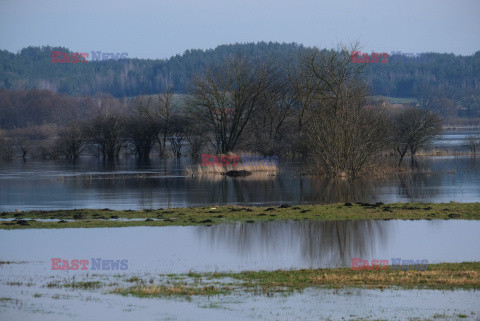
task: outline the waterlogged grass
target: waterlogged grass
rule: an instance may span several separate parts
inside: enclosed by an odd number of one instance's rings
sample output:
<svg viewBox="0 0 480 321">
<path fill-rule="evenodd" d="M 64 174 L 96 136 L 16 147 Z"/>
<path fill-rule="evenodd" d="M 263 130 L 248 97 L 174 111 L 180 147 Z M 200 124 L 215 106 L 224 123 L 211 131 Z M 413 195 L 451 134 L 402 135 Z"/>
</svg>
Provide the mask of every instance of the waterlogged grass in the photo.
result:
<svg viewBox="0 0 480 321">
<path fill-rule="evenodd" d="M 463 219 L 480 220 L 480 203 L 451 203 L 397 203 L 387 204 L 379 203 L 373 204 L 359 203 L 308 205 L 285 205 L 273 207 L 244 207 L 236 206 L 179 208 L 135 211 L 125 210 L 114 211 L 109 209 L 97 210 L 93 209 L 19 212 L 6 212 L 0 213 L 0 218 L 10 218 L 15 220 L 0 222 L 1 229 L 52 228 L 90 228 L 140 226 L 168 226 L 209 225 L 233 222 L 243 222 L 250 223 L 277 220 L 349 220 L 372 219 L 388 220 L 395 219 L 409 219 L 413 220 L 424 219 Z M 124 221 L 120 219 L 138 219 L 134 221 Z M 50 219 L 54 221 L 37 221 L 40 219 Z"/>
<path fill-rule="evenodd" d="M 202 295 L 206 296 L 210 296 L 230 293 L 231 288 L 227 286 L 203 285 L 197 285 L 197 286 L 181 284 L 172 284 L 168 285 L 144 285 L 125 288 L 120 287 L 113 290 L 112 293 L 116 293 L 124 295 L 132 295 L 140 297 L 149 297 L 156 296 L 160 297 L 173 296 L 185 296 L 185 297 Z"/>
<path fill-rule="evenodd" d="M 265 272 L 267 271 L 257 271 L 228 274 L 211 273 L 208 277 L 212 278 L 227 277 L 242 281 L 244 287 L 261 288 L 263 292 L 301 290 L 309 286 L 342 287 L 350 287 L 383 288 L 396 286 L 408 289 L 414 288 L 435 289 L 480 289 L 480 262 L 467 262 L 465 263 L 447 263 L 430 265 L 428 270 L 422 271 L 415 270 L 405 271 L 391 270 L 390 266 L 387 270 L 353 270 L 349 268 L 321 269 L 309 269 Z"/>
<path fill-rule="evenodd" d="M 23 264 L 27 262 L 19 261 L 0 261 L 0 266 L 4 265 L 17 264 Z"/>
<path fill-rule="evenodd" d="M 65 284 L 63 286 L 68 288 L 81 289 L 94 289 L 102 287 L 102 283 L 99 281 L 82 281 L 78 282 L 74 282 Z"/>
<path fill-rule="evenodd" d="M 391 270 L 390 266 L 385 270 L 353 270 L 349 268 L 321 269 L 284 270 L 272 271 L 249 271 L 237 273 L 194 273 L 174 275 L 169 275 L 164 284 L 146 285 L 140 285 L 129 287 L 119 287 L 110 292 L 115 293 L 143 297 L 186 296 L 230 294 L 235 291 L 240 293 L 245 292 L 257 294 L 292 293 L 311 287 L 334 288 L 348 287 L 381 289 L 398 287 L 404 289 L 437 289 L 441 290 L 472 289 L 480 289 L 480 262 L 465 262 L 463 263 L 453 263 L 431 264 L 428 270 L 422 271 L 415 270 L 405 271 Z M 171 279 L 179 279 L 188 277 L 193 282 L 172 282 Z"/>
</svg>

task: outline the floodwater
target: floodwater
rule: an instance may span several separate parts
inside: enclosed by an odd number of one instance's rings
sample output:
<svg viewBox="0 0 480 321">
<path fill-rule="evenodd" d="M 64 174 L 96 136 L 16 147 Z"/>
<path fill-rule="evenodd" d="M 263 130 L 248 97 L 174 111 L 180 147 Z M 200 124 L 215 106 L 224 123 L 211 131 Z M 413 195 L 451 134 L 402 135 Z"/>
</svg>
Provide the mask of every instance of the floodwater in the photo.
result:
<svg viewBox="0 0 480 321">
<path fill-rule="evenodd" d="M 96 280 L 130 286 L 121 282 L 132 275 L 155 279 L 163 273 L 290 269 L 294 268 L 350 266 L 351 258 L 358 257 L 369 260 L 397 258 L 419 260 L 426 259 L 428 263 L 474 261 L 480 260 L 480 222 L 460 220 L 390 221 L 339 221 L 317 222 L 307 221 L 236 223 L 210 226 L 136 227 L 117 228 L 0 230 L 0 243 L 9 245 L 2 248 L 0 260 L 20 262 L 0 265 L 0 297 L 12 299 L 0 301 L 0 320 L 51 320 L 105 318 L 126 321 L 134 317 L 151 320 L 298 320 L 377 318 L 392 319 L 454 317 L 461 314 L 474 318 L 480 317 L 480 295 L 479 291 L 387 290 L 348 289 L 336 290 L 313 288 L 288 296 L 232 295 L 193 298 L 193 300 L 121 297 L 104 290 L 73 290 L 62 288 L 48 288 L 47 283 L 58 280 L 68 282 L 84 280 Z M 128 270 L 74 271 L 51 270 L 51 258 L 80 259 L 128 260 Z"/>
<path fill-rule="evenodd" d="M 249 205 L 267 205 L 321 203 L 333 203 L 349 201 L 381 202 L 477 202 L 480 198 L 480 157 L 476 158 L 468 156 L 426 157 L 418 158 L 418 166 L 429 173 L 393 176 L 386 179 L 363 178 L 351 181 L 331 180 L 299 175 L 305 168 L 304 163 L 292 161 L 279 162 L 280 171 L 275 177 L 263 174 L 245 178 L 233 178 L 220 175 L 204 175 L 200 177 L 189 177 L 185 175 L 185 168 L 189 163 L 189 159 L 173 160 L 161 160 L 155 159 L 148 165 L 138 165 L 133 159 L 123 160 L 114 165 L 108 165 L 97 159 L 85 158 L 73 163 L 65 161 L 17 160 L 7 163 L 0 163 L 0 211 L 28 210 L 39 209 L 46 210 L 84 208 L 134 209 L 181 207 L 230 204 Z"/>
<path fill-rule="evenodd" d="M 230 204 L 249 205 L 266 205 L 320 203 L 333 203 L 349 201 L 381 202 L 477 202 L 480 198 L 480 157 L 463 156 L 419 157 L 417 163 L 423 174 L 393 176 L 386 179 L 363 178 L 351 181 L 330 180 L 301 175 L 307 166 L 303 161 L 279 160 L 279 173 L 275 176 L 260 174 L 245 178 L 234 178 L 217 175 L 207 175 L 192 177 L 186 175 L 185 168 L 193 163 L 187 158 L 162 160 L 154 158 L 147 164 L 139 164 L 133 159 L 122 159 L 115 163 L 106 163 L 99 159 L 86 157 L 74 162 L 62 160 L 46 161 L 35 159 L 16 159 L 10 162 L 0 162 L 0 211 L 29 210 L 43 210 L 87 208 L 135 209 L 181 207 Z M 480 131 L 463 129 L 445 132 L 436 139 L 433 147 L 453 151 L 465 150 L 464 142 L 466 137 Z"/>
<path fill-rule="evenodd" d="M 480 291 L 395 290 L 353 289 L 330 290 L 326 289 L 308 289 L 290 296 L 276 295 L 268 297 L 258 295 L 246 296 L 235 295 L 204 297 L 194 297 L 189 300 L 126 297 L 112 294 L 104 294 L 99 291 L 89 291 L 58 289 L 48 289 L 40 286 L 18 287 L 0 285 L 0 293 L 4 293 L 5 288 L 9 288 L 11 296 L 19 299 L 0 303 L 0 318 L 11 321 L 24 320 L 40 321 L 87 320 L 169 320 L 222 321 L 226 320 L 239 321 L 246 320 L 250 321 L 259 320 L 277 321 L 302 320 L 455 320 L 478 320 L 480 315 Z"/>
<path fill-rule="evenodd" d="M 419 260 L 426 259 L 430 263 L 473 261 L 480 260 L 480 221 L 454 220 L 419 220 L 415 221 L 393 220 L 387 221 L 359 220 L 355 221 L 277 221 L 250 223 L 237 223 L 208 226 L 136 227 L 116 228 L 99 228 L 0 230 L 0 244 L 9 244 L 1 250 L 0 261 L 32 262 L 36 264 L 20 264 L 15 269 L 25 269 L 26 274 L 37 272 L 55 274 L 59 271 L 51 271 L 51 258 L 82 259 L 101 258 L 107 260 L 128 259 L 128 271 L 137 273 L 186 273 L 192 270 L 200 272 L 218 271 L 266 270 L 300 268 L 339 267 L 351 265 L 351 258 L 376 259 L 386 259 L 397 258 Z"/>
<path fill-rule="evenodd" d="M 224 224 L 211 226 L 134 227 L 118 228 L 0 230 L 0 261 L 12 261 L 17 263 L 0 264 L 0 320 L 82 320 L 101 319 L 124 320 L 260 320 L 437 319 L 467 319 L 480 320 L 480 291 L 471 291 L 342 289 L 338 290 L 311 288 L 292 295 L 231 295 L 185 299 L 145 298 L 126 297 L 108 293 L 106 289 L 87 290 L 47 287 L 49 281 L 98 280 L 129 286 L 123 280 L 133 275 L 156 280 L 163 273 L 264 270 L 350 266 L 352 258 L 387 260 L 426 260 L 430 263 L 480 261 L 480 221 L 452 220 L 386 221 L 366 220 L 362 221 L 280 221 Z M 305 163 L 280 159 L 280 172 L 275 176 L 261 175 L 245 178 L 215 176 L 188 177 L 184 171 L 190 160 L 153 160 L 148 164 L 138 164 L 131 158 L 110 164 L 91 158 L 83 158 L 74 163 L 66 161 L 17 160 L 0 163 L 0 211 L 39 209 L 97 208 L 128 209 L 158 208 L 230 204 L 261 205 L 312 203 L 332 203 L 348 201 L 381 202 L 477 202 L 480 198 L 480 158 L 465 157 L 426 157 L 418 159 L 418 167 L 426 173 L 377 179 L 366 178 L 353 181 L 329 181 L 300 175 L 305 169 Z M 128 270 L 76 271 L 51 271 L 51 258 L 78 259 L 128 260 Z M 450 131 L 443 134 L 434 144 L 437 149 L 464 150 L 462 143 L 470 131 Z"/>
</svg>

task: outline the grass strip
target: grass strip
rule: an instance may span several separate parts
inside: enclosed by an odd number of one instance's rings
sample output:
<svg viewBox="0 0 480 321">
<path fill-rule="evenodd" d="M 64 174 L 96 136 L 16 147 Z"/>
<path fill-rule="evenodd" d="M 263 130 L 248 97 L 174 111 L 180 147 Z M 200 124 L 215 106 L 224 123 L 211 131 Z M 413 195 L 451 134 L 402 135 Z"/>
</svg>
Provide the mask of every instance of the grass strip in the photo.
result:
<svg viewBox="0 0 480 321">
<path fill-rule="evenodd" d="M 252 223 L 279 220 L 315 220 L 319 221 L 330 220 L 364 220 L 368 219 L 385 220 L 399 219 L 408 220 L 454 219 L 475 220 L 480 220 L 480 203 L 396 203 L 388 204 L 378 203 L 374 204 L 362 203 L 354 204 L 353 203 L 337 204 L 299 205 L 290 206 L 286 204 L 274 207 L 266 207 L 218 206 L 204 207 L 178 208 L 134 211 L 126 210 L 92 209 L 18 212 L 0 212 L 0 218 L 13 220 L 0 222 L 0 229 L 56 228 L 90 228 L 140 226 L 169 226 L 210 225 L 234 222 Z M 133 221 L 124 221 L 120 219 L 140 219 Z M 53 221 L 37 221 L 41 219 L 48 219 Z"/>
<path fill-rule="evenodd" d="M 237 273 L 194 273 L 174 275 L 169 275 L 164 284 L 140 284 L 130 287 L 123 287 L 115 288 L 112 293 L 145 297 L 185 296 L 230 294 L 234 291 L 241 292 L 249 292 L 257 294 L 292 293 L 311 287 L 332 288 L 358 288 L 383 289 L 387 288 L 420 289 L 453 290 L 459 289 L 468 290 L 476 290 L 480 288 L 480 262 L 464 262 L 462 263 L 452 263 L 430 264 L 428 270 L 421 271 L 415 270 L 406 271 L 392 270 L 390 265 L 387 270 L 354 270 L 347 268 L 286 270 L 268 271 L 248 271 Z M 183 278 L 191 278 L 194 282 L 179 282 L 172 281 Z"/>
</svg>

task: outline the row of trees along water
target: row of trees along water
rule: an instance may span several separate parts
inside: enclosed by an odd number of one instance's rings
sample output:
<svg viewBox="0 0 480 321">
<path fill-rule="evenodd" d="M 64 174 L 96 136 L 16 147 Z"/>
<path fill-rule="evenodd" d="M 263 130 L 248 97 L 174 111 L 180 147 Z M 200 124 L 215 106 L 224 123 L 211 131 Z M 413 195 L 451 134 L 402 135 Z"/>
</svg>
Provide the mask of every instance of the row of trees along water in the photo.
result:
<svg viewBox="0 0 480 321">
<path fill-rule="evenodd" d="M 441 118 L 429 108 L 409 106 L 393 106 L 382 100 L 373 100 L 365 76 L 365 65 L 351 63 L 351 52 L 354 48 L 341 47 L 337 50 L 306 49 L 288 66 L 269 55 L 252 58 L 246 55 L 234 55 L 207 66 L 193 76 L 186 94 L 177 94 L 172 86 L 158 94 L 119 99 L 107 94 L 77 97 L 40 90 L 20 91 L 0 90 L 1 121 L 2 131 L 0 141 L 2 158 L 13 158 L 16 149 L 24 157 L 32 156 L 75 159 L 82 154 L 88 154 L 112 160 L 124 155 L 134 155 L 140 160 L 147 160 L 153 155 L 178 157 L 186 153 L 197 159 L 202 152 L 224 153 L 247 151 L 265 155 L 302 156 L 310 159 L 316 171 L 331 176 L 351 176 L 366 172 L 373 167 L 400 165 L 407 152 L 413 156 L 422 147 L 429 143 L 441 131 Z"/>
</svg>

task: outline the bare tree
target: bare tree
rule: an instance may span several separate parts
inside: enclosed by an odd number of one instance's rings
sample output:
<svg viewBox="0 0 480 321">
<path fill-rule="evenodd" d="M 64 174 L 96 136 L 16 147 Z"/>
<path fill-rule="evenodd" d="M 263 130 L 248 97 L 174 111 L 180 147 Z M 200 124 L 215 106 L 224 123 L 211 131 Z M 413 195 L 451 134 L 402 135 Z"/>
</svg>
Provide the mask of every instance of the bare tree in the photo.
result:
<svg viewBox="0 0 480 321">
<path fill-rule="evenodd" d="M 462 109 L 462 113 L 464 116 L 473 118 L 474 117 L 480 117 L 480 89 L 470 89 L 461 97 L 457 100 L 460 105 Z"/>
<path fill-rule="evenodd" d="M 98 148 L 102 157 L 110 160 L 117 159 L 119 156 L 120 151 L 122 147 L 124 134 L 125 121 L 124 117 L 118 114 L 110 114 L 104 115 L 99 115 L 92 120 L 90 124 L 85 127 L 85 133 L 91 143 L 95 144 Z"/>
<path fill-rule="evenodd" d="M 13 140 L 15 146 L 19 148 L 22 153 L 22 158 L 25 160 L 28 154 L 30 154 L 33 146 L 32 138 L 39 138 L 36 136 L 31 135 L 33 131 L 29 129 L 31 128 L 16 128 L 12 130 L 10 130 L 9 135 Z"/>
<path fill-rule="evenodd" d="M 285 75 L 278 75 L 278 79 L 259 97 L 259 102 L 251 121 L 246 127 L 249 134 L 244 140 L 246 149 L 258 151 L 264 155 L 273 155 L 282 151 L 284 152 L 293 145 L 285 142 L 292 142 L 291 136 L 288 140 L 285 136 L 292 133 L 292 131 L 288 131 L 287 126 L 292 124 L 288 122 L 288 118 L 294 114 L 295 96 L 294 90 Z"/>
<path fill-rule="evenodd" d="M 171 123 L 170 134 L 168 138 L 174 157 L 179 158 L 181 155 L 181 149 L 186 137 L 187 123 L 184 117 L 176 116 L 171 119 Z"/>
<path fill-rule="evenodd" d="M 423 82 L 417 86 L 414 93 L 418 103 L 420 107 L 426 110 L 430 110 L 432 107 L 433 100 L 435 96 L 435 93 L 431 86 L 427 82 Z"/>
<path fill-rule="evenodd" d="M 205 124 L 198 122 L 195 118 L 188 114 L 185 115 L 186 123 L 185 138 L 187 143 L 191 158 L 194 160 L 198 160 L 202 152 L 205 148 L 209 141 L 208 136 L 208 128 Z"/>
<path fill-rule="evenodd" d="M 14 140 L 8 137 L 0 131 L 0 159 L 12 159 L 14 156 Z"/>
<path fill-rule="evenodd" d="M 165 156 L 166 147 L 166 143 L 170 133 L 171 119 L 175 116 L 175 112 L 177 108 L 177 104 L 175 103 L 175 99 L 174 92 L 172 87 L 167 87 L 162 93 L 156 96 L 155 101 L 152 108 L 148 110 L 150 114 L 157 122 L 159 127 L 158 131 L 157 140 L 161 157 Z"/>
<path fill-rule="evenodd" d="M 402 164 L 403 159 L 408 150 L 410 150 L 412 158 L 412 165 L 415 154 L 418 150 L 420 148 L 424 147 L 431 142 L 433 138 L 441 132 L 441 124 L 440 119 L 437 115 L 430 111 L 413 107 L 410 107 L 400 112 L 393 118 L 392 129 L 392 140 L 395 149 L 399 155 L 398 167 Z"/>
<path fill-rule="evenodd" d="M 354 176 L 366 170 L 369 166 L 373 165 L 385 147 L 386 131 L 386 123 L 385 118 L 379 110 L 366 107 L 368 94 L 367 85 L 361 76 L 363 68 L 362 64 L 352 64 L 350 52 L 357 49 L 356 45 L 350 50 L 343 46 L 337 50 L 326 51 L 312 50 L 306 53 L 302 60 L 306 70 L 305 74 L 316 87 L 315 106 L 311 116 L 311 120 L 306 129 L 309 144 L 319 170 L 330 176 Z"/>
<path fill-rule="evenodd" d="M 159 125 L 155 118 L 151 116 L 151 112 L 150 99 L 140 96 L 133 102 L 133 106 L 130 117 L 126 121 L 126 134 L 132 142 L 135 149 L 135 152 L 140 161 L 147 160 L 158 136 L 159 130 Z"/>
<path fill-rule="evenodd" d="M 465 142 L 470 151 L 472 152 L 475 157 L 476 153 L 476 152 L 479 148 L 480 150 L 480 135 L 476 134 L 477 135 L 470 135 L 465 138 Z"/>
<path fill-rule="evenodd" d="M 62 129 L 59 133 L 59 137 L 56 142 L 56 148 L 60 154 L 64 154 L 65 158 L 73 160 L 78 159 L 80 155 L 83 151 L 85 146 L 85 132 L 82 125 L 77 123 L 71 123 L 71 124 Z"/>
<path fill-rule="evenodd" d="M 259 103 L 261 97 L 268 89 L 275 79 L 270 63 L 256 63 L 241 57 L 236 57 L 226 61 L 223 65 L 208 68 L 201 74 L 196 76 L 193 81 L 193 87 L 188 98 L 188 105 L 196 120 L 205 124 L 213 135 L 215 147 L 218 153 L 226 153 L 232 151 L 238 144 Z"/>
</svg>

